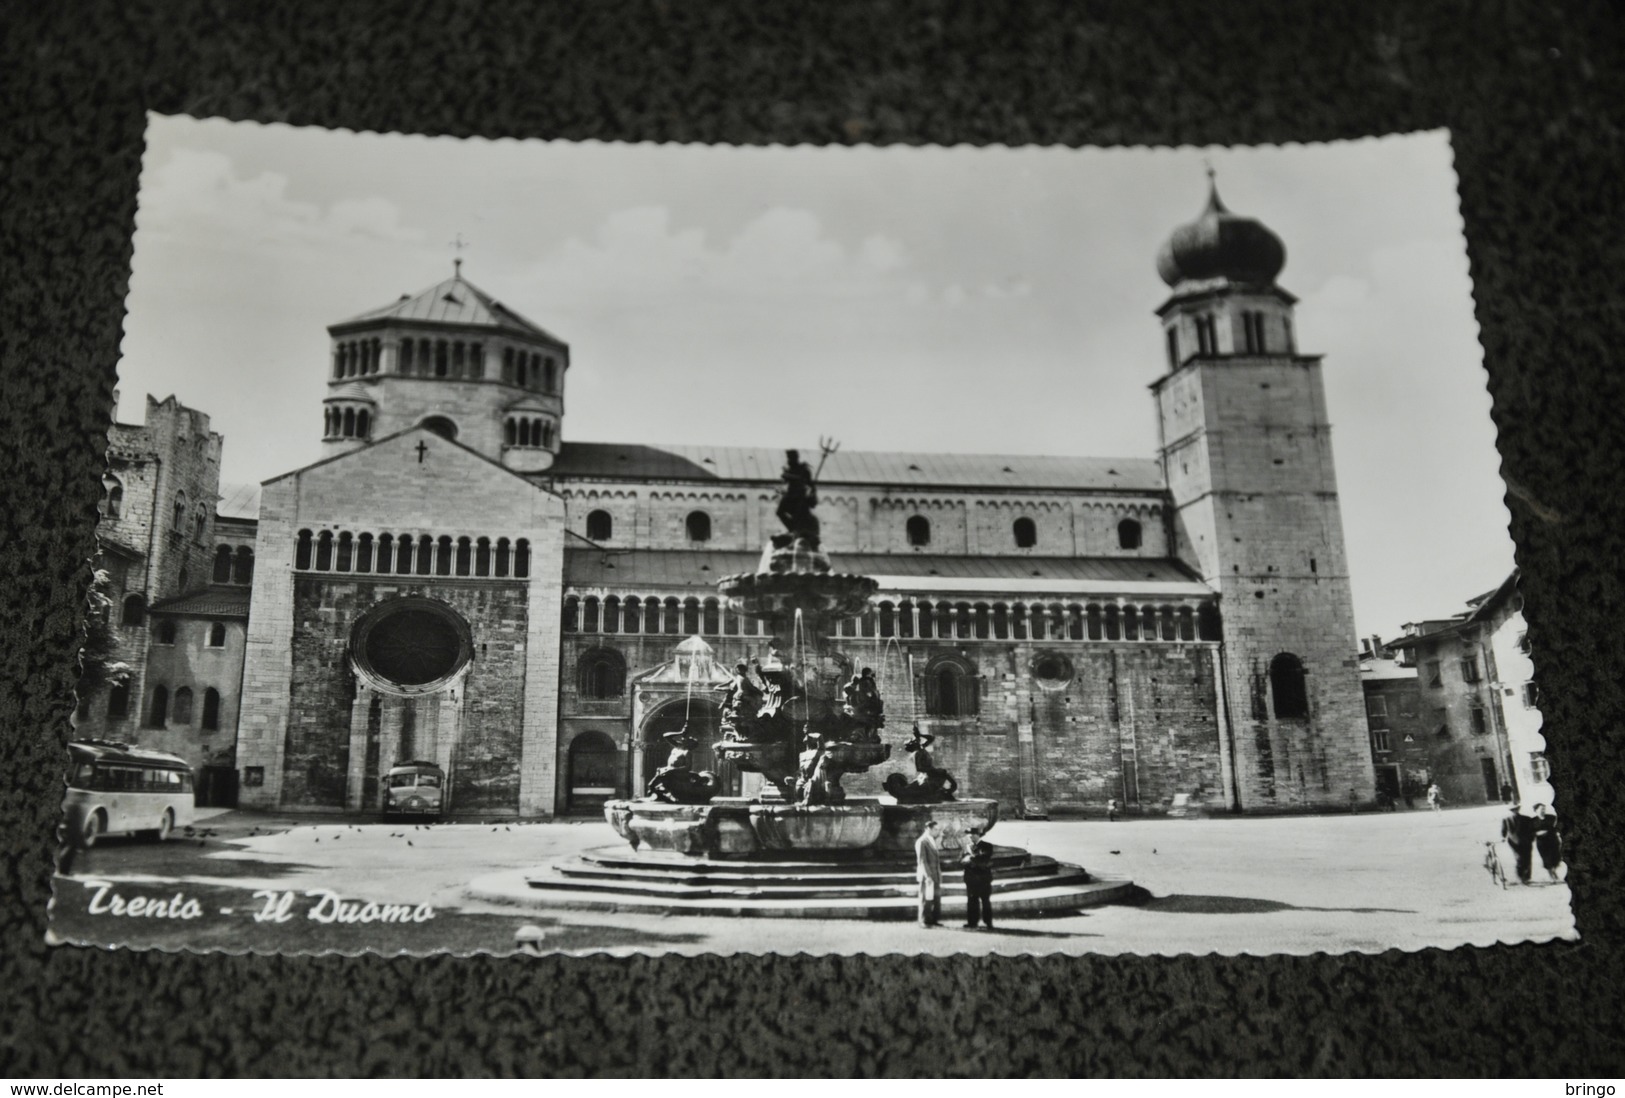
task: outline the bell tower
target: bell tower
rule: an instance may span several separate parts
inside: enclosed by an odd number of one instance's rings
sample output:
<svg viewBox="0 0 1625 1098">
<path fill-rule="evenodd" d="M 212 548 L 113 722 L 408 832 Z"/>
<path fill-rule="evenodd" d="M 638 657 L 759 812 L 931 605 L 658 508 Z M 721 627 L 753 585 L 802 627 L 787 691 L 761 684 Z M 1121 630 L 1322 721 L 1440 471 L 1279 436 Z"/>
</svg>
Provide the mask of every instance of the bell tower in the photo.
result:
<svg viewBox="0 0 1625 1098">
<path fill-rule="evenodd" d="M 1157 312 L 1163 323 L 1168 371 L 1152 385 L 1158 413 L 1161 459 L 1171 499 L 1175 552 L 1220 594 L 1225 702 L 1237 778 L 1234 807 L 1244 809 L 1340 806 L 1374 799 L 1374 775 L 1356 656 L 1357 642 L 1320 357 L 1298 353 L 1292 323 L 1295 298 L 1275 282 L 1287 258 L 1280 239 L 1258 221 L 1231 213 L 1220 200 L 1210 175 L 1209 201 L 1197 219 L 1174 230 L 1157 258 L 1157 270 L 1172 292 Z"/>
</svg>

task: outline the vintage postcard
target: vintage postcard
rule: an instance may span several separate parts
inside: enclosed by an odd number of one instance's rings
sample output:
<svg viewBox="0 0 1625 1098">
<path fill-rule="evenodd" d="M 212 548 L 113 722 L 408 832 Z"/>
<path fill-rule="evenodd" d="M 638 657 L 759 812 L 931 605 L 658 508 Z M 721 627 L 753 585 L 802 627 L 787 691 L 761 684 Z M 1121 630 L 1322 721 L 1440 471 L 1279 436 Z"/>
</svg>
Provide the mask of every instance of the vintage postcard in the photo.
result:
<svg viewBox="0 0 1625 1098">
<path fill-rule="evenodd" d="M 1567 875 L 1480 357 L 1448 135 L 1442 131 L 1338 144 L 1252 149 L 738 148 L 433 139 L 151 117 L 117 406 L 110 428 L 99 558 L 50 925 L 53 942 L 116 947 L 295 953 L 1335 953 L 1574 938 Z"/>
</svg>

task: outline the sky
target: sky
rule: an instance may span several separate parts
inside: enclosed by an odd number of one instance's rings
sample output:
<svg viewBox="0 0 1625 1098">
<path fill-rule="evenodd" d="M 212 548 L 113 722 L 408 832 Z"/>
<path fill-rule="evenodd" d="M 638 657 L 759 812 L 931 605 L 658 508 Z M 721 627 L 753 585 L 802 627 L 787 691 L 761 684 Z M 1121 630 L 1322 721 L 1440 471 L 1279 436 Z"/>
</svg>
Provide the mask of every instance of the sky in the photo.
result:
<svg viewBox="0 0 1625 1098">
<path fill-rule="evenodd" d="M 1153 261 L 1168 233 L 1202 212 L 1210 164 L 1227 207 L 1269 225 L 1287 246 L 1279 284 L 1297 296 L 1298 349 L 1322 355 L 1358 630 L 1393 637 L 1404 622 L 1446 615 L 1502 581 L 1514 563 L 1448 140 L 1445 131 L 1318 145 L 1160 149 L 741 147 L 430 138 L 149 115 L 119 377 L 121 422 L 141 422 L 147 393 L 205 411 L 224 438 L 223 482 L 261 481 L 318 460 L 330 359 L 327 326 L 440 282 L 460 255 L 465 278 L 571 345 L 562 436 L 583 441 L 815 448 L 821 434 L 854 449 L 1154 458 L 1157 440 L 1150 386 L 1166 368 L 1156 307 L 1168 296 Z"/>
</svg>

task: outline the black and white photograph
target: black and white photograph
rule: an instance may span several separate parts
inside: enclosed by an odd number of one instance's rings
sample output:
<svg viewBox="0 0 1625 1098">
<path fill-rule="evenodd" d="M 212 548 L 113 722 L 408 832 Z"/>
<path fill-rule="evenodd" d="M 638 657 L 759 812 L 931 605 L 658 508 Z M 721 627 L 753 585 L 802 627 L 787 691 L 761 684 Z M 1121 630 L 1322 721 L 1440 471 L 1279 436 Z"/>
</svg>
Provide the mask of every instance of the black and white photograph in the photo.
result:
<svg viewBox="0 0 1625 1098">
<path fill-rule="evenodd" d="M 149 115 L 122 346 L 50 916 L 55 945 L 272 954 L 1343 954 L 1573 939 L 1560 774 L 1553 774 L 1512 546 L 1447 131 L 1266 148 L 750 147 L 432 138 Z"/>
</svg>

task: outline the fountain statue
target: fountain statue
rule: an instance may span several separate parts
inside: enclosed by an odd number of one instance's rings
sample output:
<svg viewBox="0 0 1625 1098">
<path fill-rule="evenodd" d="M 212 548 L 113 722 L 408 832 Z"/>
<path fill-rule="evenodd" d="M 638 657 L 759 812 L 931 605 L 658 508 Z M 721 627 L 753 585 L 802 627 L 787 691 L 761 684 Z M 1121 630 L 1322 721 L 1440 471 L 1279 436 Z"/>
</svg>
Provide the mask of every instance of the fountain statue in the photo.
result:
<svg viewBox="0 0 1625 1098">
<path fill-rule="evenodd" d="M 667 803 L 700 804 L 708 802 L 717 792 L 718 784 L 714 774 L 707 771 L 696 772 L 692 768 L 692 749 L 700 744 L 698 739 L 691 734 L 686 723 L 680 730 L 666 733 L 663 738 L 671 742 L 672 748 L 665 765 L 654 773 L 647 784 L 646 791 L 648 796 Z"/>
</svg>

